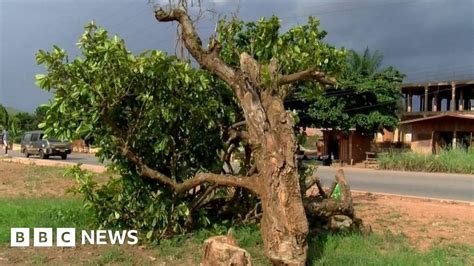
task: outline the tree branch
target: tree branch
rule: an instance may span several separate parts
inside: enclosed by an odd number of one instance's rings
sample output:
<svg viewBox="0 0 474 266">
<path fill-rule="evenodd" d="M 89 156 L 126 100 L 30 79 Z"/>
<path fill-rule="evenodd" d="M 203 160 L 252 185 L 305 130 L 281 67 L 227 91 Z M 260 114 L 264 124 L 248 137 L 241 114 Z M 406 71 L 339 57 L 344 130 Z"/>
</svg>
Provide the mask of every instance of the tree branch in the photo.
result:
<svg viewBox="0 0 474 266">
<path fill-rule="evenodd" d="M 327 196 L 322 187 L 322 185 L 320 181 L 320 178 L 316 176 L 311 176 L 307 178 L 306 179 L 301 185 L 302 185 L 302 194 L 305 195 L 306 191 L 312 187 L 313 185 L 317 185 L 318 190 L 320 194 L 323 198 L 327 198 Z"/>
<path fill-rule="evenodd" d="M 306 70 L 287 75 L 284 75 L 279 78 L 278 82 L 278 86 L 281 86 L 293 83 L 298 81 L 309 80 L 313 80 L 319 82 L 320 84 L 327 85 L 333 85 L 337 82 L 336 81 L 335 79 L 331 77 L 327 77 L 325 73 L 314 69 L 308 69 Z"/>
<path fill-rule="evenodd" d="M 247 122 L 244 120 L 243 121 L 237 122 L 232 125 L 231 124 L 231 128 L 235 129 L 236 128 L 240 127 L 241 126 L 245 126 Z"/>
<path fill-rule="evenodd" d="M 214 190 L 219 186 L 217 185 L 213 185 L 209 186 L 196 198 L 194 200 L 191 204 L 191 210 L 195 210 L 196 208 L 201 207 L 203 202 L 209 195 Z"/>
<path fill-rule="evenodd" d="M 221 157 L 221 168 L 223 172 L 225 172 L 224 167 L 226 164 L 229 169 L 231 174 L 233 174 L 235 173 L 232 166 L 229 161 L 230 161 L 230 157 L 232 153 L 235 149 L 236 147 L 235 143 L 231 143 L 228 147 L 224 152 Z"/>
<path fill-rule="evenodd" d="M 178 183 L 160 172 L 151 168 L 144 162 L 142 157 L 140 157 L 130 150 L 121 139 L 120 141 L 122 153 L 126 158 L 135 163 L 140 174 L 156 181 L 171 188 L 178 193 L 182 193 L 204 183 L 209 183 L 219 185 L 242 187 L 250 190 L 257 194 L 259 193 L 256 185 L 256 176 L 246 177 L 230 175 L 223 175 L 211 173 L 198 173 L 193 177 L 181 183 Z"/>
<path fill-rule="evenodd" d="M 155 11 L 155 17 L 158 21 L 163 22 L 175 21 L 179 22 L 182 28 L 182 33 L 181 31 L 182 38 L 187 49 L 190 53 L 203 68 L 215 74 L 224 81 L 231 86 L 234 90 L 238 90 L 238 85 L 235 78 L 237 72 L 218 57 L 219 45 L 216 40 L 212 41 L 209 50 L 202 48 L 202 42 L 196 31 L 191 19 L 190 18 L 183 7 L 180 8 L 175 8 L 169 11 L 165 11 L 160 8 Z"/>
<path fill-rule="evenodd" d="M 166 175 L 150 167 L 144 162 L 144 158 L 138 155 L 130 149 L 127 142 L 123 139 L 124 133 L 113 121 L 111 121 L 107 115 L 107 107 L 101 111 L 101 116 L 105 123 L 109 126 L 113 133 L 112 133 L 118 140 L 122 155 L 132 162 L 137 166 L 138 172 L 141 176 L 147 177 L 169 187 L 178 193 L 183 193 L 201 184 L 208 183 L 218 185 L 242 187 L 248 189 L 257 194 L 259 194 L 257 183 L 257 175 L 248 177 L 229 175 L 223 175 L 211 173 L 198 173 L 192 178 L 188 179 L 182 183 L 178 183 L 174 180 Z"/>
</svg>

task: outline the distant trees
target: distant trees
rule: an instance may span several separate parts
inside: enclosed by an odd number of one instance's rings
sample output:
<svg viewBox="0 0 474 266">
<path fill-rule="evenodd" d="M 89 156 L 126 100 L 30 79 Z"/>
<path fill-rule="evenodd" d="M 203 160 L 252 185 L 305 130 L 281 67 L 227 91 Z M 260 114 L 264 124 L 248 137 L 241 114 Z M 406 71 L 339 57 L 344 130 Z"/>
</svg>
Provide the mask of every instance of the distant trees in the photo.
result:
<svg viewBox="0 0 474 266">
<path fill-rule="evenodd" d="M 372 77 L 380 71 L 380 67 L 383 59 L 383 55 L 378 51 L 371 53 L 369 49 L 370 48 L 366 48 L 363 53 L 359 53 L 353 50 L 348 51 L 347 58 L 347 72 L 364 76 Z"/>
<path fill-rule="evenodd" d="M 24 131 L 28 130 L 32 130 L 37 129 L 37 125 L 39 125 L 35 123 L 35 116 L 25 112 L 20 112 L 13 116 L 13 121 L 12 121 L 15 125 L 18 128 Z"/>
<path fill-rule="evenodd" d="M 345 131 L 354 128 L 367 133 L 375 133 L 380 131 L 384 128 L 392 129 L 398 126 L 401 103 L 401 94 L 400 89 L 404 75 L 393 67 L 381 68 L 383 56 L 379 51 L 371 53 L 368 48 L 362 53 L 358 53 L 352 50 L 347 53 L 345 70 L 339 79 L 338 84 L 322 93 L 316 93 L 313 89 L 303 87 L 293 95 L 292 100 L 286 104 L 291 108 L 298 111 L 301 125 L 329 128 L 335 128 Z"/>
<path fill-rule="evenodd" d="M 0 126 L 1 126 L 8 129 L 8 128 L 10 124 L 9 120 L 10 122 L 9 114 L 7 110 L 4 106 L 0 104 Z"/>
<path fill-rule="evenodd" d="M 13 142 L 18 143 L 21 139 L 22 134 L 26 131 L 35 130 L 39 129 L 38 125 L 40 124 L 45 117 L 46 108 L 40 105 L 36 110 L 34 114 L 32 114 L 25 112 L 12 113 L 11 111 L 9 112 L 8 108 L 0 104 L 0 126 L 7 129 L 10 133 L 11 139 Z"/>
</svg>

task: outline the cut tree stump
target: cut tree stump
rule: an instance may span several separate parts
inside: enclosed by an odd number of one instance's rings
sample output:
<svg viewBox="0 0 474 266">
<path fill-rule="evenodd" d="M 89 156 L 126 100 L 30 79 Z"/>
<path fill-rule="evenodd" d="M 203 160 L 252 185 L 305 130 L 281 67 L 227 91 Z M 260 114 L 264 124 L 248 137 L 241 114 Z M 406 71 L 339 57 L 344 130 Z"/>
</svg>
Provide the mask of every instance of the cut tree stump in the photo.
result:
<svg viewBox="0 0 474 266">
<path fill-rule="evenodd" d="M 215 236 L 208 239 L 204 241 L 203 248 L 203 255 L 202 260 L 200 266 L 219 266 L 223 265 L 242 266 L 251 266 L 252 262 L 250 254 L 245 250 L 237 246 L 235 239 L 230 235 L 225 236 Z"/>
<path fill-rule="evenodd" d="M 327 193 L 323 190 L 319 178 L 313 176 L 309 177 L 303 185 L 302 189 L 304 197 L 303 200 L 306 213 L 311 228 L 319 228 L 328 229 L 332 231 L 343 229 L 361 229 L 362 225 L 362 221 L 355 216 L 351 192 L 345 176 L 343 170 L 339 169 L 336 174 L 335 180 Z M 331 197 L 337 185 L 339 185 L 341 196 L 339 199 L 333 198 Z"/>
</svg>

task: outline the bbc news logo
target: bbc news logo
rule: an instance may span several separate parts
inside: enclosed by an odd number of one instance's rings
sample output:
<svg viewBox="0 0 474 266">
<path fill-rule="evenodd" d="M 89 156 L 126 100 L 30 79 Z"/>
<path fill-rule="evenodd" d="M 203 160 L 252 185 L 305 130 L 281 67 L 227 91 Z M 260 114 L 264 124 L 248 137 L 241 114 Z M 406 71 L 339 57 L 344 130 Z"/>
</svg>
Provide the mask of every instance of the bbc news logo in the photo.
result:
<svg viewBox="0 0 474 266">
<path fill-rule="evenodd" d="M 11 228 L 11 247 L 29 247 L 30 245 L 31 236 L 33 240 L 33 247 L 52 247 L 53 243 L 58 247 L 76 247 L 76 228 L 57 228 L 54 235 L 52 228 L 33 228 L 33 230 L 29 228 Z M 130 245 L 134 245 L 138 243 L 138 234 L 137 230 L 124 230 L 120 231 L 104 230 L 82 230 L 80 234 L 81 245 L 85 245 L 89 244 L 96 245 L 117 244 L 122 245 L 126 244 Z M 32 236 L 30 234 L 32 230 Z"/>
</svg>

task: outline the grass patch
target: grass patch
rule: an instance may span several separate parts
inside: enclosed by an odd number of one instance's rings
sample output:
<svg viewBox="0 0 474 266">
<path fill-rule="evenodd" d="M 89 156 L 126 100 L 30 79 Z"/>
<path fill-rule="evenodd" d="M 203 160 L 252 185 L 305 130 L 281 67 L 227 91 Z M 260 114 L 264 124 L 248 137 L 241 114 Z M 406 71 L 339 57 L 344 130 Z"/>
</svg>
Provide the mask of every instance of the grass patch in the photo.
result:
<svg viewBox="0 0 474 266">
<path fill-rule="evenodd" d="M 29 199 L 0 199 L 0 243 L 10 243 L 10 228 L 19 227 L 33 228 L 36 227 L 53 227 L 51 228 L 64 227 L 87 228 L 88 225 L 92 223 L 92 214 L 88 211 L 82 208 L 82 204 L 79 200 L 69 199 L 49 199 L 45 198 Z"/>
<path fill-rule="evenodd" d="M 202 244 L 207 238 L 218 235 L 226 235 L 229 231 L 227 227 L 223 226 L 215 226 L 208 229 L 202 229 L 190 234 L 182 236 L 177 236 L 170 239 L 162 240 L 157 247 L 157 256 L 162 260 L 164 260 L 169 263 L 178 263 L 183 260 L 192 260 L 195 265 L 199 264 L 202 254 Z M 237 241 L 238 245 L 248 251 L 252 257 L 254 265 L 271 265 L 265 257 L 263 252 L 264 248 L 259 229 L 257 226 L 244 226 L 231 229 L 233 235 Z"/>
<path fill-rule="evenodd" d="M 417 250 L 410 246 L 404 236 L 388 234 L 384 235 L 364 235 L 353 233 L 345 234 L 332 234 L 324 235 L 311 239 L 309 245 L 309 265 L 467 265 L 474 257 L 474 248 L 466 245 L 452 245 L 437 246 L 426 252 Z"/>
<path fill-rule="evenodd" d="M 64 177 L 64 173 L 69 166 L 47 166 L 31 164 L 26 164 L 11 162 L 2 162 L 0 159 L 0 169 L 5 170 L 5 171 L 9 170 L 14 173 L 16 177 L 23 179 L 34 179 L 32 180 L 40 179 L 42 180 L 50 178 L 60 178 L 71 179 L 68 177 Z M 105 173 L 94 173 L 94 177 L 98 179 L 99 181 L 103 180 L 107 180 L 110 176 L 117 177 L 117 174 L 110 172 L 106 171 Z"/>
<path fill-rule="evenodd" d="M 66 168 L 42 166 L 19 164 L 21 163 L 4 162 L 0 160 L 0 183 L 2 183 L 0 194 L 0 198 L 58 198 L 72 198 L 75 196 L 71 194 L 65 194 L 66 190 L 77 185 L 75 178 L 72 175 L 64 176 Z M 112 172 L 105 172 L 107 173 L 95 174 L 93 178 L 95 182 L 102 184 L 109 180 L 109 178 L 115 178 L 119 176 Z"/>
<path fill-rule="evenodd" d="M 43 265 L 47 263 L 48 261 L 48 257 L 44 255 L 40 254 L 33 254 L 31 258 L 31 263 L 35 265 Z"/>
<path fill-rule="evenodd" d="M 447 150 L 443 151 L 438 155 L 431 155 L 433 154 L 426 155 L 413 152 L 392 152 L 381 154 L 377 158 L 379 169 L 413 171 L 434 172 L 460 173 L 474 174 L 474 149 L 466 150 L 456 149 L 454 150 Z"/>
<path fill-rule="evenodd" d="M 365 235 L 354 233 L 343 233 L 339 234 L 323 234 L 309 239 L 308 260 L 308 265 L 466 265 L 474 262 L 474 248 L 465 245 L 455 244 L 440 244 L 427 251 L 420 251 L 412 247 L 404 236 L 391 234 L 379 235 L 375 234 Z M 9 242 L 9 228 L 14 227 L 67 227 L 86 228 L 93 222 L 89 219 L 93 216 L 84 209 L 80 201 L 71 199 L 0 199 L 0 243 L 5 244 Z M 215 226 L 210 229 L 204 229 L 188 234 L 161 241 L 159 245 L 152 247 L 156 252 L 158 261 L 174 265 L 197 265 L 202 257 L 202 242 L 210 236 L 227 234 L 228 230 L 226 226 Z M 271 265 L 265 257 L 263 243 L 257 226 L 233 227 L 232 232 L 240 247 L 249 251 L 252 256 L 254 265 Z M 92 262 L 96 265 L 103 265 L 107 264 L 122 265 L 132 264 L 131 257 L 120 247 L 112 247 Z M 28 259 L 35 263 L 45 263 L 47 258 L 43 256 L 33 256 Z"/>
<path fill-rule="evenodd" d="M 340 234 L 323 234 L 309 239 L 308 260 L 308 265 L 471 265 L 474 261 L 474 248 L 466 245 L 456 244 L 443 244 L 442 238 L 431 250 L 421 251 L 412 247 L 403 235 L 395 235 L 388 233 L 384 235 L 371 234 L 365 235 L 354 233 L 342 233 Z M 87 229 L 93 222 L 93 215 L 82 207 L 81 201 L 74 199 L 57 199 L 43 198 L 31 199 L 0 199 L 0 245 L 8 245 L 10 236 L 10 227 L 53 227 L 74 227 L 80 229 Z M 225 235 L 229 231 L 227 226 L 214 225 L 213 227 L 196 231 L 190 234 L 178 236 L 164 240 L 157 246 L 150 246 L 152 254 L 158 261 L 171 265 L 198 265 L 202 255 L 202 244 L 205 239 L 215 235 Z M 232 233 L 236 239 L 239 246 L 247 250 L 252 256 L 254 265 L 271 265 L 264 255 L 264 247 L 258 226 L 244 226 L 231 229 Z M 117 246 L 106 250 L 92 261 L 94 265 L 128 265 L 133 264 L 132 255 L 126 253 L 122 247 Z M 48 257 L 38 254 L 25 259 L 30 262 L 37 264 L 48 263 Z M 391 218 L 400 219 L 400 212 L 390 212 Z M 69 261 L 79 258 L 73 255 Z M 427 230 L 422 227 L 418 230 Z M 139 247 L 130 247 L 134 249 Z"/>
<path fill-rule="evenodd" d="M 28 167 L 27 172 L 29 177 L 34 178 L 42 178 L 45 176 L 62 176 L 64 172 L 65 168 L 54 167 L 42 166 L 38 166 L 34 165 L 36 166 Z"/>
<path fill-rule="evenodd" d="M 101 265 L 118 264 L 131 265 L 132 263 L 130 256 L 127 256 L 124 251 L 120 249 L 115 247 L 108 250 L 103 253 L 100 257 L 100 258 L 95 261 L 96 262 L 90 265 Z"/>
<path fill-rule="evenodd" d="M 310 238 L 308 253 L 308 265 L 466 265 L 474 261 L 474 248 L 466 245 L 454 244 L 437 246 L 428 251 L 421 251 L 411 247 L 404 235 L 395 235 L 388 233 L 384 235 L 371 234 L 365 235 L 354 233 L 342 233 L 340 234 L 325 234 Z M 172 263 L 178 264 L 187 256 L 192 256 L 195 264 L 199 263 L 201 254 L 202 242 L 209 237 L 218 234 L 224 234 L 228 232 L 220 229 L 202 230 L 186 237 L 177 237 L 162 241 L 158 247 L 158 257 Z M 271 265 L 264 255 L 264 249 L 259 230 L 256 226 L 234 228 L 233 233 L 240 247 L 246 249 L 252 256 L 254 265 Z"/>
</svg>

